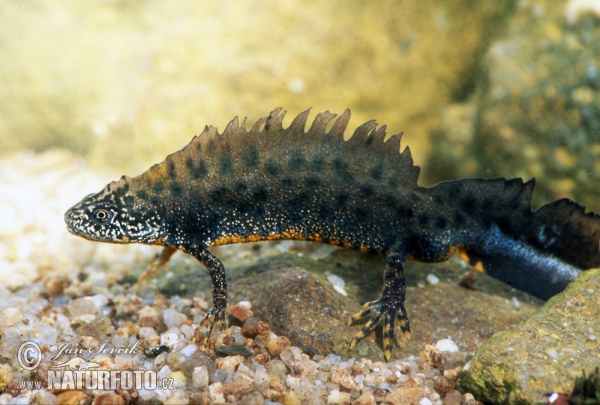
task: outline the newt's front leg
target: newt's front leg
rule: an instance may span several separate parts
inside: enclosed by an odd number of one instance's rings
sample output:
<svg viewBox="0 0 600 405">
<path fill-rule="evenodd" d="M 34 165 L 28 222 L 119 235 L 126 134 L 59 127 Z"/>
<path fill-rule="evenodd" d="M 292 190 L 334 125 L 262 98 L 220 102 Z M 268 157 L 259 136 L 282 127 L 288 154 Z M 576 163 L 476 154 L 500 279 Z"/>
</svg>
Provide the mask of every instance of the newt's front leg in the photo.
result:
<svg viewBox="0 0 600 405">
<path fill-rule="evenodd" d="M 406 258 L 400 254 L 395 252 L 390 252 L 386 258 L 385 264 L 386 268 L 384 279 L 384 287 L 381 299 L 364 304 L 362 311 L 352 316 L 349 321 L 349 325 L 362 318 L 367 317 L 371 317 L 367 323 L 360 330 L 352 341 L 350 347 L 353 348 L 359 341 L 370 333 L 377 325 L 383 316 L 384 321 L 383 330 L 383 341 L 384 353 L 386 360 L 390 361 L 392 347 L 394 339 L 394 324 L 396 316 L 400 322 L 400 327 L 406 337 L 410 339 L 410 331 L 409 322 L 404 305 L 405 299 L 406 285 L 403 264 Z"/>
<path fill-rule="evenodd" d="M 212 331 L 217 324 L 221 324 L 224 330 L 228 330 L 225 320 L 225 313 L 227 306 L 227 302 L 228 292 L 226 276 L 224 267 L 220 260 L 202 246 L 195 244 L 180 247 L 180 249 L 192 255 L 206 267 L 210 275 L 212 284 L 213 307 L 208 313 L 199 327 L 207 327 L 208 331 L 206 342 L 208 344 Z"/>
</svg>

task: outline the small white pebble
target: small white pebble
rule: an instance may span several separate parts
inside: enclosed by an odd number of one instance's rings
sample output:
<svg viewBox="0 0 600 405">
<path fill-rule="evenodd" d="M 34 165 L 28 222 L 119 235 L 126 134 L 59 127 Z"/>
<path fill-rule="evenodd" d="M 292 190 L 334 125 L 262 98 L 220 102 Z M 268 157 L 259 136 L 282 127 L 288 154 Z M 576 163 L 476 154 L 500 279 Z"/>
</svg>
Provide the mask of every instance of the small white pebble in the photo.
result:
<svg viewBox="0 0 600 405">
<path fill-rule="evenodd" d="M 0 317 L 0 324 L 5 327 L 12 326 L 16 324 L 22 320 L 23 316 L 21 312 L 16 308 L 9 307 L 2 310 Z"/>
<path fill-rule="evenodd" d="M 353 400 L 350 394 L 351 393 L 341 392 L 338 390 L 332 390 L 327 399 L 327 403 L 330 404 L 338 404 L 349 403 Z"/>
<path fill-rule="evenodd" d="M 252 305 L 250 301 L 245 300 L 237 303 L 238 306 L 241 306 L 250 309 L 252 308 Z"/>
<path fill-rule="evenodd" d="M 435 346 L 438 350 L 448 352 L 458 352 L 459 350 L 456 344 L 450 339 L 442 339 L 437 342 Z"/>
<path fill-rule="evenodd" d="M 194 367 L 192 380 L 193 386 L 197 388 L 202 389 L 208 386 L 209 380 L 209 374 L 206 366 Z"/>
<path fill-rule="evenodd" d="M 433 405 L 432 401 L 427 398 L 423 398 L 419 401 L 419 405 Z"/>
<path fill-rule="evenodd" d="M 519 301 L 518 300 L 514 295 L 511 299 L 513 303 L 514 306 L 518 308 L 521 306 Z"/>
<path fill-rule="evenodd" d="M 347 292 L 345 290 L 345 282 L 341 277 L 334 275 L 329 275 L 327 278 L 328 280 L 332 285 L 335 291 L 339 293 L 344 296 L 347 296 Z"/>
<path fill-rule="evenodd" d="M 549 356 L 555 359 L 559 359 L 559 356 L 555 349 L 548 349 L 546 352 Z"/>
<path fill-rule="evenodd" d="M 197 346 L 193 344 L 190 344 L 179 351 L 185 356 L 188 357 L 195 353 L 197 349 Z"/>
<path fill-rule="evenodd" d="M 590 341 L 596 341 L 596 339 L 597 339 L 595 335 L 590 335 L 589 338 Z"/>
<path fill-rule="evenodd" d="M 548 403 L 551 404 L 555 402 L 559 397 L 560 395 L 557 393 L 552 393 L 548 398 Z"/>
<path fill-rule="evenodd" d="M 429 274 L 426 278 L 426 279 L 431 285 L 435 285 L 439 283 L 440 282 L 439 278 L 435 275 L 433 274 Z"/>
<path fill-rule="evenodd" d="M 174 347 L 178 344 L 180 339 L 178 335 L 174 333 L 165 333 L 161 335 L 160 340 L 161 345 L 166 345 L 170 347 Z"/>
</svg>

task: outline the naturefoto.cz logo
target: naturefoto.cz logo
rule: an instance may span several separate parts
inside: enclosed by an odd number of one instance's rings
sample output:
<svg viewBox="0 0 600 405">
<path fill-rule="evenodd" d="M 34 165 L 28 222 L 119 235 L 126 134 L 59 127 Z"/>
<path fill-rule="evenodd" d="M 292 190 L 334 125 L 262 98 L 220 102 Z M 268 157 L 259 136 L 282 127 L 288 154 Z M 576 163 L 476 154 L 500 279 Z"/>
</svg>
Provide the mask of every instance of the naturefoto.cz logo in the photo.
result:
<svg viewBox="0 0 600 405">
<path fill-rule="evenodd" d="M 173 389 L 173 378 L 167 378 L 158 379 L 156 371 L 151 370 L 107 370 L 101 369 L 101 364 L 93 361 L 89 361 L 79 356 L 87 353 L 91 355 L 101 353 L 134 354 L 138 352 L 137 346 L 142 342 L 138 341 L 135 345 L 116 349 L 103 345 L 99 348 L 82 349 L 66 344 L 59 346 L 59 354 L 51 357 L 49 361 L 56 361 L 61 355 L 70 355 L 68 360 L 49 366 L 47 373 L 47 389 L 52 390 L 85 389 L 114 390 L 118 389 L 129 390 L 134 388 L 138 390 Z M 21 344 L 18 350 L 17 359 L 21 367 L 30 371 L 39 367 L 43 358 L 39 344 L 29 341 Z M 39 389 L 43 388 L 40 381 L 29 381 L 23 380 L 19 382 L 20 389 Z"/>
</svg>

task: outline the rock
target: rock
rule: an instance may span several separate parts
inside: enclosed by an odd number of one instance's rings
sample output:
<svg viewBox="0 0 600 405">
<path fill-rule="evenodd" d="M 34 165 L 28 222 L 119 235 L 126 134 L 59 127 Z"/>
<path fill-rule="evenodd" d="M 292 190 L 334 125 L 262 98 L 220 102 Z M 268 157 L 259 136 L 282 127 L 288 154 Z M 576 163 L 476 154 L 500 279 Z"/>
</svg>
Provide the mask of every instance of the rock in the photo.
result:
<svg viewBox="0 0 600 405">
<path fill-rule="evenodd" d="M 350 315 L 359 311 L 365 301 L 376 299 L 382 287 L 383 260 L 379 257 L 339 249 L 329 256 L 319 260 L 287 254 L 262 259 L 249 268 L 233 268 L 230 284 L 231 299 L 250 298 L 257 318 L 268 321 L 271 330 L 283 340 L 286 336 L 291 345 L 298 346 L 308 355 L 333 353 L 345 356 L 363 356 L 383 360 L 383 354 L 374 332 L 358 343 L 356 350 L 349 350 L 349 344 L 361 325 L 348 327 L 346 323 Z M 407 262 L 406 269 L 408 283 L 407 310 L 411 325 L 412 337 L 409 341 L 399 337 L 400 349 L 394 349 L 393 354 L 419 354 L 425 342 L 436 341 L 451 336 L 465 346 L 461 350 L 474 351 L 495 332 L 505 330 L 534 312 L 541 302 L 481 273 L 476 289 L 470 290 L 455 285 L 465 271 L 462 262 L 456 259 L 442 264 L 427 264 Z M 334 292 L 325 275 L 334 268 L 346 282 L 347 298 Z M 415 287 L 434 271 L 441 281 L 435 285 L 426 284 L 424 288 Z M 267 349 L 274 355 L 279 352 L 269 338 Z M 510 299 L 517 296 L 521 306 L 517 308 Z M 452 357 L 448 363 L 456 364 L 460 359 Z M 448 284 L 447 279 L 456 281 Z"/>
<path fill-rule="evenodd" d="M 386 398 L 386 403 L 394 405 L 417 405 L 424 398 L 425 394 L 425 388 L 417 387 L 410 387 L 406 388 L 400 387 L 397 390 L 390 394 Z"/>
<path fill-rule="evenodd" d="M 239 379 L 225 385 L 224 384 L 222 388 L 224 395 L 232 395 L 237 398 L 241 398 L 243 396 L 248 394 L 254 390 L 255 384 L 254 380 L 246 379 Z"/>
<path fill-rule="evenodd" d="M 83 392 L 75 390 L 67 390 L 56 395 L 56 403 L 64 405 L 78 405 L 84 401 L 88 396 Z"/>
<path fill-rule="evenodd" d="M 208 386 L 209 382 L 209 378 L 208 369 L 204 366 L 194 367 L 192 378 L 194 387 L 201 389 L 202 389 Z"/>
<path fill-rule="evenodd" d="M 107 392 L 101 392 L 95 396 L 92 405 L 124 405 L 125 401 L 122 396 L 113 393 Z"/>
<path fill-rule="evenodd" d="M 0 391 L 4 391 L 8 385 L 12 382 L 13 382 L 14 378 L 11 366 L 8 364 L 4 364 L 0 365 Z"/>
<path fill-rule="evenodd" d="M 600 314 L 600 269 L 582 272 L 574 282 L 570 284 L 564 292 L 552 298 L 534 315 L 511 330 L 494 335 L 490 341 L 478 350 L 468 365 L 459 376 L 457 383 L 460 390 L 471 392 L 476 398 L 488 403 L 536 403 L 546 401 L 546 394 L 550 392 L 570 392 L 576 377 L 580 375 L 582 369 L 590 374 L 598 364 L 598 321 Z"/>
<path fill-rule="evenodd" d="M 373 392 L 371 389 L 367 389 L 363 391 L 363 392 L 353 403 L 352 401 L 352 405 L 376 405 L 375 396 L 374 398 Z"/>
<path fill-rule="evenodd" d="M 216 368 L 219 369 L 232 368 L 230 369 L 235 370 L 238 365 L 239 364 L 244 361 L 244 357 L 240 355 L 236 355 L 234 356 L 229 356 L 221 358 L 217 358 L 215 362 Z"/>
</svg>

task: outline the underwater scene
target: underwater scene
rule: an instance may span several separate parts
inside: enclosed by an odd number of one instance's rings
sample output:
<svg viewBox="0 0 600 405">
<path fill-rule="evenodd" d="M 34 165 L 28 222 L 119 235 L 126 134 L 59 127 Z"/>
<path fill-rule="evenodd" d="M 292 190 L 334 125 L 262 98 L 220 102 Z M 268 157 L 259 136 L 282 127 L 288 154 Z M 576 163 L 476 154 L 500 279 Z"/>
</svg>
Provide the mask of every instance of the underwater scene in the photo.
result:
<svg viewBox="0 0 600 405">
<path fill-rule="evenodd" d="M 600 404 L 600 215 L 600 133 L 600 0 L 366 1 L 253 0 L 225 2 L 108 0 L 95 2 L 35 1 L 0 2 L 0 318 L 0 404 L 409 404 Z"/>
</svg>

